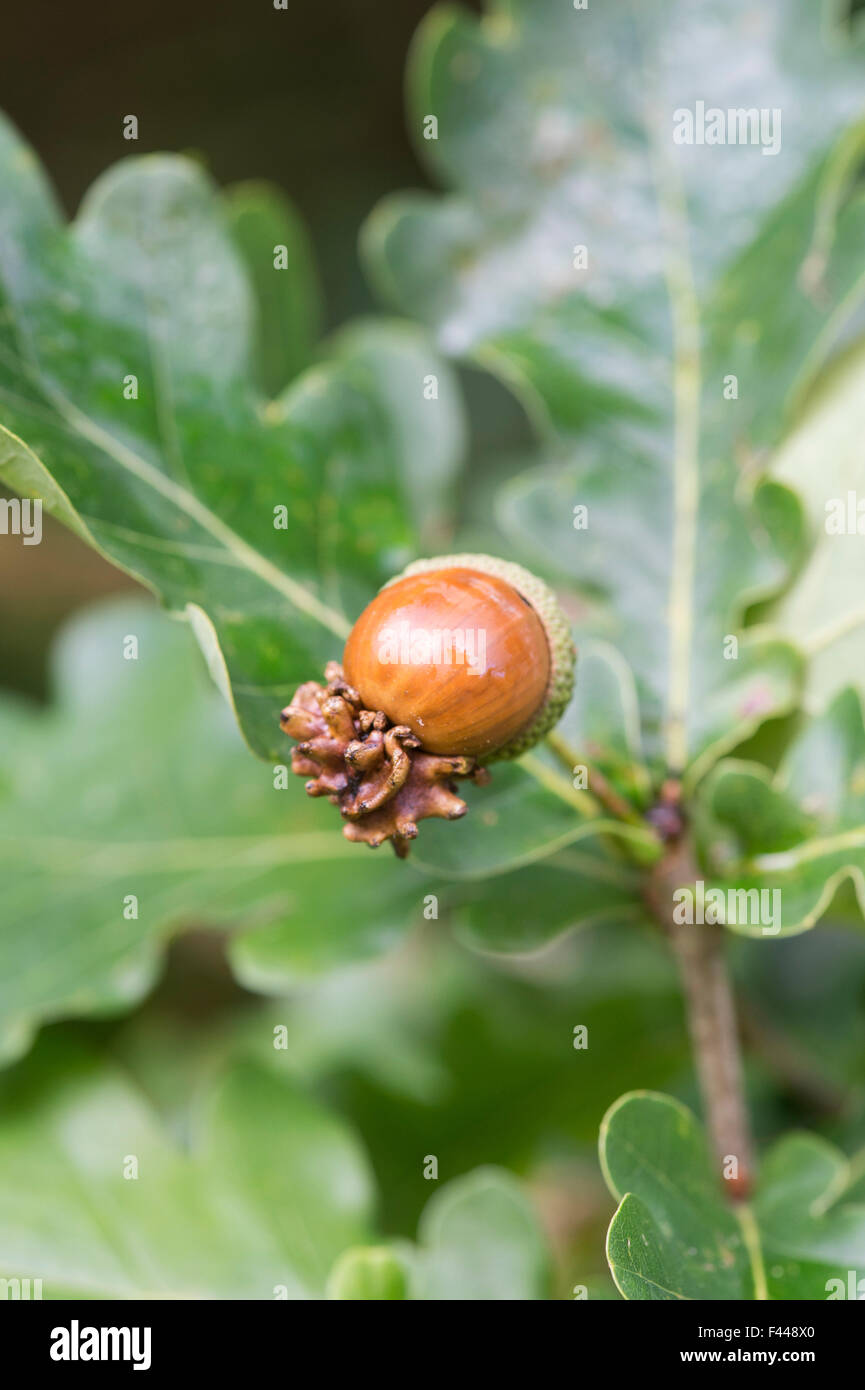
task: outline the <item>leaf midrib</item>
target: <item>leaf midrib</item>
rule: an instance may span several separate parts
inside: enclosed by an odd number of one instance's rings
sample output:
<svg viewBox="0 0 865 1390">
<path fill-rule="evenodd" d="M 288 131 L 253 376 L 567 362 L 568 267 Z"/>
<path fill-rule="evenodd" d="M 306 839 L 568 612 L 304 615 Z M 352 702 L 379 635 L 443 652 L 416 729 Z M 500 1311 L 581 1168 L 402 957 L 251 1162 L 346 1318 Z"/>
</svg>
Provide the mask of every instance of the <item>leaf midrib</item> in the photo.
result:
<svg viewBox="0 0 865 1390">
<path fill-rule="evenodd" d="M 55 402 L 60 413 L 70 426 L 111 457 L 123 468 L 159 493 L 210 534 L 248 570 L 285 597 L 296 607 L 343 640 L 347 637 L 351 627 L 344 615 L 324 604 L 301 585 L 293 580 L 234 531 L 193 494 L 170 478 L 119 441 L 71 403 L 58 394 Z"/>
<path fill-rule="evenodd" d="M 690 697 L 696 543 L 699 507 L 699 455 L 701 378 L 700 355 L 700 317 L 691 261 L 685 192 L 655 134 L 650 135 L 651 160 L 661 221 L 667 232 L 666 281 L 671 310 L 673 342 L 673 510 L 672 561 L 669 594 L 669 676 L 665 722 L 665 752 L 668 769 L 682 774 L 688 762 L 688 721 Z"/>
<path fill-rule="evenodd" d="M 772 869 L 786 870 L 794 867 L 853 849 L 865 849 L 865 825 L 860 825 L 831 836 L 815 837 L 794 848 L 774 854 L 757 856 L 753 861 L 755 870 Z M 854 864 L 851 868 L 859 868 Z"/>
<path fill-rule="evenodd" d="M 348 636 L 350 625 L 344 614 L 324 603 L 285 573 L 240 536 L 187 488 L 169 477 L 111 434 L 76 406 L 54 385 L 45 379 L 35 354 L 29 364 L 22 354 L 20 361 L 23 369 L 33 374 L 41 389 L 67 427 L 108 455 L 122 468 L 158 493 L 216 539 L 227 553 L 240 565 L 290 601 L 296 607 L 342 640 Z M 22 329 L 17 325 L 20 342 Z"/>
</svg>

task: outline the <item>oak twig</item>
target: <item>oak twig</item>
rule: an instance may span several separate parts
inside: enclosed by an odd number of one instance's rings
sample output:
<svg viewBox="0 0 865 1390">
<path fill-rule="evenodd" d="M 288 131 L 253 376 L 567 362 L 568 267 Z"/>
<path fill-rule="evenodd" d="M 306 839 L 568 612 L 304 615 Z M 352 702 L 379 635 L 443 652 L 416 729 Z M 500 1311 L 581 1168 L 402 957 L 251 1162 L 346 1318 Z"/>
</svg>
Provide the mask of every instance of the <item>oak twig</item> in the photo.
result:
<svg viewBox="0 0 865 1390">
<path fill-rule="evenodd" d="M 655 918 L 665 930 L 678 964 L 684 991 L 689 1028 L 714 1157 L 727 1179 L 727 1189 L 734 1200 L 746 1198 L 751 1184 L 753 1166 L 750 1128 L 745 1101 L 741 1058 L 732 988 L 725 956 L 724 928 L 717 925 L 684 924 L 673 921 L 674 891 L 694 884 L 700 873 L 686 832 L 682 838 L 670 844 L 664 858 L 654 867 L 647 883 L 646 898 Z"/>
</svg>

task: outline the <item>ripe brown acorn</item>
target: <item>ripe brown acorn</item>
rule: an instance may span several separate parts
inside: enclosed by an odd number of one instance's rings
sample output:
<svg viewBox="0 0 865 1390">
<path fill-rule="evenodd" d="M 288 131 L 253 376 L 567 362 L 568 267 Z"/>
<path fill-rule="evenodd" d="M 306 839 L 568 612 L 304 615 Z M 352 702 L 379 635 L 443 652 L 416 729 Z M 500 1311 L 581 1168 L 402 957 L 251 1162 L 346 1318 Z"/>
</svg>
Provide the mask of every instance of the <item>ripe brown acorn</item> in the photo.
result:
<svg viewBox="0 0 865 1390">
<path fill-rule="evenodd" d="M 432 816 L 456 819 L 468 809 L 456 794 L 455 778 L 486 779 L 483 763 L 520 755 L 544 736 L 562 714 L 572 691 L 575 653 L 568 623 L 549 588 L 518 565 L 481 555 L 458 555 L 417 562 L 383 588 L 359 617 L 347 640 L 342 666 L 329 664 L 326 687 L 308 681 L 282 713 L 282 729 L 299 743 L 292 756 L 293 771 L 312 776 L 306 790 L 313 796 L 328 795 L 348 822 L 343 834 L 374 846 L 390 838 L 397 854 L 404 857 L 420 819 Z"/>
<path fill-rule="evenodd" d="M 409 726 L 426 752 L 487 758 L 506 745 L 531 721 L 543 703 L 549 682 L 551 655 L 543 623 L 526 598 L 499 577 L 466 566 L 408 575 L 382 589 L 360 616 L 349 637 L 342 660 L 347 681 L 358 690 L 367 709 L 383 710 L 394 724 Z"/>
</svg>

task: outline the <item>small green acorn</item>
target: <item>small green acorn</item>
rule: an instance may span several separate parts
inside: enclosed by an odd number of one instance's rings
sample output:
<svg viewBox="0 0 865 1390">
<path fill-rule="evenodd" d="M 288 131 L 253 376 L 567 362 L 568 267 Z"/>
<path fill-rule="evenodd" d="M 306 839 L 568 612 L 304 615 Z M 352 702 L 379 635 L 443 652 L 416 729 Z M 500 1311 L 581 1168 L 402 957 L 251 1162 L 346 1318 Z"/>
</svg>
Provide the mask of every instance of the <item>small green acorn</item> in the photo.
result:
<svg viewBox="0 0 865 1390">
<path fill-rule="evenodd" d="M 293 754 L 292 769 L 311 778 L 306 787 L 311 795 L 327 795 L 342 809 L 346 837 L 376 845 L 389 838 L 401 857 L 417 833 L 417 821 L 433 815 L 456 819 L 468 809 L 456 794 L 455 777 L 486 781 L 485 764 L 518 756 L 538 742 L 561 717 L 573 693 L 575 652 L 567 620 L 548 586 L 521 566 L 485 555 L 459 554 L 418 561 L 387 583 L 356 621 L 346 644 L 342 666 L 328 666 L 326 687 L 307 682 L 281 716 L 284 731 L 300 741 Z"/>
</svg>

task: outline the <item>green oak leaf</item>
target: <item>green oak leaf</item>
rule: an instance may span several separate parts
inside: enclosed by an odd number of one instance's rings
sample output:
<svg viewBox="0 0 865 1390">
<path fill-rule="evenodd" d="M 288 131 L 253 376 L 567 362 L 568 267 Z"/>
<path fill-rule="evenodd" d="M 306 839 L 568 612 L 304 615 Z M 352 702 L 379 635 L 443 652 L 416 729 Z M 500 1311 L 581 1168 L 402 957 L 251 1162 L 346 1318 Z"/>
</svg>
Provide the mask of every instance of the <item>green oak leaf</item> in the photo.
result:
<svg viewBox="0 0 865 1390">
<path fill-rule="evenodd" d="M 833 1145 L 812 1134 L 796 1133 L 781 1138 L 765 1157 L 754 1203 L 769 1298 L 812 1300 L 849 1297 L 851 1270 L 856 1288 L 865 1264 L 865 1203 L 855 1201 L 850 1186 L 854 1173 L 844 1155 Z"/>
<path fill-rule="evenodd" d="M 266 183 L 246 182 L 230 186 L 225 193 L 226 216 L 232 239 L 247 268 L 255 299 L 255 365 L 257 382 L 263 394 L 272 400 L 311 362 L 320 327 L 322 310 L 316 269 L 307 230 L 294 207 L 281 191 Z"/>
<path fill-rule="evenodd" d="M 550 1134 L 555 1134 L 558 1161 L 593 1168 L 590 1155 L 609 1096 L 644 1083 L 663 1090 L 677 1083 L 688 1066 L 687 1038 L 678 1013 L 675 967 L 656 931 L 611 919 L 586 927 L 554 950 L 521 963 L 453 949 L 439 922 L 431 922 L 400 949 L 363 966 L 329 973 L 285 997 L 249 1002 L 239 1015 L 190 1020 L 179 1007 L 170 1013 L 154 999 L 112 1031 L 112 1049 L 179 1133 L 187 1129 L 190 1102 L 220 1067 L 238 1053 L 323 1094 L 338 1095 L 361 1127 L 383 1190 L 387 1229 L 411 1229 L 430 1186 L 417 1169 L 416 1158 L 433 1148 L 440 1160 L 440 1179 L 490 1163 L 533 1174 L 550 1160 Z M 508 915 L 508 895 L 502 895 L 499 908 Z"/>
<path fill-rule="evenodd" d="M 577 816 L 570 804 L 520 768 L 503 765 L 459 826 L 445 826 L 457 842 L 450 860 L 447 836 L 437 863 L 422 841 L 408 862 L 346 842 L 333 806 L 308 797 L 287 766 L 289 743 L 270 767 L 251 759 L 184 628 L 150 605 L 122 600 L 97 606 L 65 627 L 54 653 L 52 682 L 58 702 L 47 712 L 8 696 L 0 702 L 0 860 L 6 909 L 0 929 L 0 1055 L 6 1060 L 25 1050 L 40 1023 L 60 1017 L 112 1013 L 128 1008 L 152 987 L 170 938 L 190 925 L 229 930 L 228 955 L 237 978 L 249 988 L 273 995 L 343 967 L 375 959 L 428 920 L 444 932 L 452 919 L 461 938 L 476 950 L 535 951 L 570 927 L 593 921 L 628 920 L 641 912 L 636 875 L 617 847 L 624 840 L 647 853 L 652 839 L 640 829 Z M 548 880 L 534 863 L 560 843 Z M 527 847 L 524 868 L 513 868 L 514 849 Z M 483 883 L 486 863 L 500 876 Z M 542 765 L 541 774 L 558 782 L 558 775 Z"/>
<path fill-rule="evenodd" d="M 400 1299 L 435 1301 L 532 1301 L 548 1297 L 550 1271 L 548 1252 L 535 1214 L 519 1183 L 507 1171 L 486 1167 L 454 1180 L 429 1200 L 419 1223 L 418 1244 L 346 1252 L 334 1267 L 328 1287 L 330 1298 L 361 1300 Z"/>
<path fill-rule="evenodd" d="M 457 465 L 467 452 L 466 423 L 455 379 L 432 348 L 428 335 L 406 321 L 369 319 L 356 321 L 333 336 L 327 344 L 330 355 L 349 364 L 355 373 L 365 372 L 370 394 L 385 400 L 387 417 L 392 426 L 395 450 L 403 462 L 402 479 L 408 511 L 421 549 L 434 554 L 450 551 Z"/>
<path fill-rule="evenodd" d="M 7 698 L 0 703 L 0 847 L 5 907 L 0 933 L 0 1048 L 8 1057 L 23 1049 L 41 1020 L 126 1008 L 150 989 L 170 935 L 189 924 L 245 928 L 230 946 L 236 969 L 247 985 L 276 992 L 283 984 L 380 953 L 423 917 L 424 881 L 412 866 L 346 843 L 331 805 L 311 801 L 281 761 L 269 768 L 249 757 L 229 712 L 212 687 L 185 630 L 148 605 L 116 602 L 78 618 L 65 630 L 53 664 L 59 704 L 47 713 Z M 136 660 L 123 658 L 129 637 L 138 641 Z"/>
<path fill-rule="evenodd" d="M 43 496 L 49 509 L 114 560 L 155 588 L 168 606 L 186 616 L 253 749 L 276 760 L 286 757 L 277 715 L 301 679 L 314 678 L 340 649 L 353 617 L 417 546 L 434 547 L 447 541 L 455 472 L 465 444 L 462 413 L 451 373 L 420 330 L 408 324 L 361 322 L 335 335 L 324 362 L 301 373 L 278 399 L 265 403 L 253 377 L 252 300 L 227 228 L 225 209 L 203 174 L 187 161 L 159 157 L 123 163 L 99 180 L 71 229 L 62 225 L 35 161 L 7 126 L 2 128 L 0 154 L 18 199 L 0 212 L 0 279 L 7 306 L 0 346 L 0 416 L 21 438 L 0 431 L 0 475 L 19 491 Z M 591 831 L 575 823 L 573 800 L 559 778 L 545 786 L 522 770 L 503 770 L 493 790 L 478 797 L 460 844 L 439 825 L 426 837 L 431 867 L 448 875 L 454 866 L 478 875 L 533 859 Z M 259 289 L 268 239 L 282 210 L 256 190 L 229 199 L 229 207 L 244 214 L 242 232 L 233 224 Z M 248 978 L 278 969 L 281 945 L 278 938 L 238 947 L 238 964 Z M 139 399 L 124 400 L 119 386 L 129 371 L 138 376 Z M 72 314 L 81 351 L 70 352 L 71 330 L 56 318 Z M 517 786 L 525 809 L 517 822 L 507 812 Z M 274 530 L 274 508 L 287 508 L 289 530 Z"/>
<path fill-rule="evenodd" d="M 21 493 L 37 498 L 92 545 L 157 592 L 167 607 L 188 616 L 255 752 L 269 758 L 280 752 L 278 713 L 300 681 L 316 677 L 339 652 L 351 623 L 378 587 L 417 552 L 419 540 L 412 517 L 419 491 L 411 442 L 415 394 L 425 406 L 426 454 L 438 461 L 425 480 L 423 498 L 432 526 L 445 512 L 461 437 L 448 370 L 414 331 L 378 329 L 377 352 L 404 354 L 403 394 L 378 386 L 363 338 L 356 361 L 349 340 L 336 355 L 302 374 L 275 400 L 267 401 L 259 383 L 261 362 L 254 299 L 236 237 L 261 289 L 261 229 L 239 215 L 236 196 L 225 203 L 198 165 L 178 157 L 151 156 L 123 161 L 96 181 L 71 225 L 66 226 L 34 156 L 7 123 L 0 125 L 0 480 Z M 443 385 L 437 400 L 423 401 L 423 377 L 432 372 Z M 272 268 L 269 272 L 281 288 L 293 273 Z M 274 357 L 270 364 L 282 377 L 286 363 Z M 296 257 L 293 280 L 305 277 Z"/>
<path fill-rule="evenodd" d="M 608 1231 L 607 1252 L 612 1276 L 623 1298 L 647 1300 L 684 1300 L 825 1299 L 838 1278 L 846 1285 L 848 1272 L 865 1264 L 865 1207 L 846 1201 L 849 1173 L 845 1157 L 831 1145 L 811 1134 L 790 1134 L 772 1147 L 761 1165 L 752 1206 L 733 1208 L 724 1198 L 705 1137 L 692 1112 L 666 1095 L 637 1091 L 621 1097 L 609 1110 L 601 1127 L 601 1161 L 609 1189 L 619 1204 Z"/>
<path fill-rule="evenodd" d="M 628 844 L 648 861 L 659 852 L 658 840 L 646 829 L 610 819 L 596 819 L 597 808 L 541 758 L 530 754 L 514 764 L 494 764 L 491 783 L 483 788 L 459 787 L 469 810 L 456 835 L 446 821 L 424 822 L 423 840 L 412 853 L 416 866 L 452 882 L 481 879 L 538 861 L 564 848 L 605 834 Z"/>
<path fill-rule="evenodd" d="M 816 392 L 802 421 L 773 461 L 773 477 L 795 489 L 804 501 L 812 542 L 809 557 L 795 583 L 772 610 L 772 622 L 805 648 L 809 658 L 807 694 L 812 704 L 825 704 L 847 683 L 865 690 L 865 657 L 863 653 L 863 624 L 865 620 L 865 510 L 861 442 L 865 434 L 865 355 L 860 348 L 843 359 Z"/>
<path fill-rule="evenodd" d="M 861 251 L 865 203 L 851 176 L 861 151 L 861 136 L 846 133 L 862 112 L 861 44 L 846 41 L 832 6 L 773 0 L 759 8 L 738 0 L 717 17 L 688 0 L 596 5 L 582 12 L 549 0 L 493 4 L 480 20 L 453 8 L 433 9 L 417 37 L 410 74 L 410 124 L 420 134 L 428 112 L 437 116 L 437 138 L 418 142 L 452 193 L 387 199 L 367 224 L 363 245 L 373 275 L 388 299 L 432 325 L 442 349 L 485 365 L 517 393 L 538 425 L 550 462 L 508 485 L 500 501 L 499 522 L 529 562 L 601 601 L 594 630 L 619 648 L 635 672 L 647 754 L 693 782 L 723 753 L 798 700 L 803 661 L 791 641 L 771 630 L 742 634 L 748 607 L 780 591 L 807 547 L 800 504 L 788 489 L 763 477 L 764 453 L 779 443 L 791 409 L 852 321 L 863 294 Z M 676 114 L 700 101 L 725 108 L 780 110 L 783 148 L 768 156 L 757 144 L 677 145 Z M 641 78 L 626 91 L 609 80 L 625 51 Z M 729 638 L 740 640 L 739 661 L 730 658 Z"/>
<path fill-rule="evenodd" d="M 381 1298 L 541 1298 L 547 1277 L 548 1256 L 536 1217 L 514 1178 L 485 1169 L 448 1184 L 423 1213 L 418 1247 L 372 1248 L 374 1192 L 370 1162 L 350 1128 L 296 1085 L 251 1062 L 236 1062 L 207 1087 L 188 1152 L 177 1148 L 142 1095 L 112 1064 L 96 1061 L 56 1035 L 0 1083 L 0 1278 L 42 1281 L 42 1298 L 362 1299 Z"/>
<path fill-rule="evenodd" d="M 239 1054 L 311 1088 L 328 1088 L 344 1067 L 367 1079 L 396 1103 L 418 1102 L 420 1109 L 438 1102 L 449 1091 L 450 1079 L 435 1046 L 440 1020 L 467 992 L 468 965 L 461 974 L 455 962 L 472 961 L 470 956 L 453 952 L 442 936 L 434 953 L 419 951 L 415 941 L 370 963 L 328 972 L 286 996 L 257 1000 L 229 1018 L 223 1011 L 206 1020 L 160 1009 L 158 999 L 131 1014 L 112 1034 L 112 1055 L 119 1059 L 175 1128 L 183 1128 L 190 1101 L 208 1077 Z M 447 959 L 450 969 L 441 967 L 440 957 Z M 430 971 L 425 980 L 419 961 Z"/>
<path fill-rule="evenodd" d="M 504 1170 L 482 1168 L 451 1182 L 427 1203 L 419 1224 L 418 1247 L 412 1260 L 412 1296 L 416 1299 L 433 1300 L 531 1301 L 548 1297 L 549 1257 L 536 1217 L 518 1182 Z"/>
<path fill-rule="evenodd" d="M 467 883 L 456 900 L 454 929 L 457 938 L 474 949 L 485 951 L 524 954 L 541 950 L 575 927 L 644 920 L 647 913 L 641 897 L 641 878 L 630 862 L 591 840 L 546 858 L 543 862 L 504 875 L 490 882 Z"/>
<path fill-rule="evenodd" d="M 344 1248 L 363 1243 L 370 1237 L 373 1189 L 369 1162 L 351 1131 L 300 1090 L 248 1063 L 233 1067 L 208 1096 L 190 1154 L 180 1152 L 164 1132 L 143 1097 L 129 1086 L 122 1073 L 63 1049 L 54 1038 L 0 1085 L 0 1246 L 4 1278 L 42 1278 L 44 1298 L 321 1298 L 332 1262 Z"/>
<path fill-rule="evenodd" d="M 570 754 L 572 773 L 583 763 L 590 777 L 591 768 L 598 768 L 636 802 L 645 804 L 649 791 L 641 734 L 639 698 L 632 670 L 615 647 L 605 642 L 588 639 L 579 642 L 579 676 L 571 702 L 555 729 L 554 738 L 562 756 Z"/>
<path fill-rule="evenodd" d="M 729 760 L 720 762 L 701 791 L 703 852 L 716 876 L 712 884 L 726 893 L 731 887 L 741 893 L 773 895 L 764 901 L 774 904 L 771 925 L 758 925 L 759 915 L 744 911 L 745 920 L 727 921 L 732 928 L 745 934 L 793 934 L 813 926 L 827 911 L 840 887 L 849 881 L 857 897 L 860 913 L 865 915 L 865 728 L 861 696 L 850 687 L 838 694 L 823 714 L 804 724 L 773 779 L 762 765 Z"/>
<path fill-rule="evenodd" d="M 735 1215 L 722 1197 L 719 1179 L 711 1167 L 707 1142 L 693 1114 L 671 1098 L 650 1092 L 633 1092 L 618 1100 L 607 1113 L 601 1126 L 600 1157 L 607 1185 L 619 1206 L 608 1231 L 607 1254 L 614 1281 L 625 1298 L 660 1300 L 679 1298 L 720 1299 L 754 1298 L 754 1286 L 747 1246 Z"/>
</svg>

